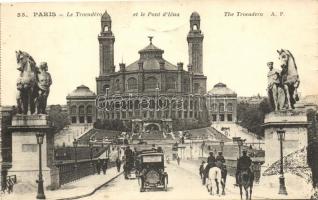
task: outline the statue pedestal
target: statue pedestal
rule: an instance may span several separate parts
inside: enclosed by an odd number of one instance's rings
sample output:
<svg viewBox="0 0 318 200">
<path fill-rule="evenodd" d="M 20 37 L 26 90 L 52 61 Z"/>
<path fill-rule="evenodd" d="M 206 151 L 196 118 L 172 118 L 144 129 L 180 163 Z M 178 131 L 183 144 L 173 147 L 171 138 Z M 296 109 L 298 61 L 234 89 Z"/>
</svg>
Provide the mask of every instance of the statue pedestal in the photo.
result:
<svg viewBox="0 0 318 200">
<path fill-rule="evenodd" d="M 263 127 L 264 127 L 265 143 L 265 163 L 262 167 L 268 167 L 275 162 L 280 159 L 280 142 L 277 134 L 277 130 L 281 128 L 285 131 L 285 138 L 283 141 L 283 157 L 297 150 L 302 148 L 308 144 L 307 137 L 307 125 L 308 125 L 306 112 L 303 110 L 287 110 L 285 111 L 271 112 L 265 116 Z"/>
<path fill-rule="evenodd" d="M 8 175 L 17 175 L 17 186 L 15 186 L 15 191 L 20 190 L 32 190 L 36 189 L 37 185 L 36 180 L 38 179 L 39 169 L 39 145 L 37 144 L 36 133 L 40 132 L 44 133 L 42 148 L 42 168 L 44 183 L 44 187 L 54 189 L 58 187 L 58 174 L 57 169 L 53 166 L 54 152 L 54 137 L 50 130 L 51 128 L 48 119 L 47 115 L 42 114 L 40 115 L 18 115 L 14 116 L 12 120 L 12 124 L 9 128 L 12 134 L 12 168 L 8 171 Z"/>
</svg>

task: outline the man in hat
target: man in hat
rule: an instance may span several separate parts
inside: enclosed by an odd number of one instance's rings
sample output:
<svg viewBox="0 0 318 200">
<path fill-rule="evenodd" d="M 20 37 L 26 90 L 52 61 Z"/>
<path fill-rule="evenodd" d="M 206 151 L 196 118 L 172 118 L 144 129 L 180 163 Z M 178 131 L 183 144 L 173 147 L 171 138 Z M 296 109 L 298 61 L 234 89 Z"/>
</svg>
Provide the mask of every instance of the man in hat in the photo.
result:
<svg viewBox="0 0 318 200">
<path fill-rule="evenodd" d="M 250 165 L 251 167 L 252 162 L 251 158 L 248 156 L 247 155 L 247 150 L 243 150 L 243 156 L 240 157 L 237 162 L 236 179 L 236 184 L 235 184 L 237 187 L 238 183 L 238 178 L 239 174 L 243 171 L 248 170 L 248 173 L 251 174 Z"/>
<path fill-rule="evenodd" d="M 207 163 L 210 165 L 214 165 L 216 160 L 215 159 L 213 152 L 211 152 L 213 151 L 209 152 L 209 157 L 207 159 Z"/>
<path fill-rule="evenodd" d="M 222 152 L 218 152 L 218 154 L 216 158 L 216 166 L 220 168 L 221 169 L 224 167 L 225 159 L 223 155 L 222 156 Z"/>
<path fill-rule="evenodd" d="M 273 62 L 267 62 L 267 65 L 269 69 L 269 71 L 267 75 L 268 83 L 267 90 L 271 105 L 273 106 L 275 110 L 278 110 L 277 99 L 278 101 L 278 85 L 280 84 L 279 75 L 280 74 L 278 70 L 273 68 Z"/>
<path fill-rule="evenodd" d="M 215 165 L 216 160 L 215 159 L 213 152 L 211 152 L 213 151 L 209 152 L 209 157 L 207 159 L 207 165 L 204 171 L 204 175 L 203 184 L 205 184 L 205 181 L 208 175 L 210 168 L 214 167 Z"/>
<path fill-rule="evenodd" d="M 225 159 L 222 152 L 218 152 L 218 156 L 216 158 L 216 162 L 219 161 L 222 163 L 225 163 Z"/>
</svg>

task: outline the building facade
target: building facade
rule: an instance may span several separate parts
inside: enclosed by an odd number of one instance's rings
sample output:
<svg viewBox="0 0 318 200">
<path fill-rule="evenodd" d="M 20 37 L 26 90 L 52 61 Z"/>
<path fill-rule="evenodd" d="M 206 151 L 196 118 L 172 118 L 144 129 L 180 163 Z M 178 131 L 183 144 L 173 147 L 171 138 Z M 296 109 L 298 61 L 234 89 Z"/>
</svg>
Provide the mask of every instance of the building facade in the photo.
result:
<svg viewBox="0 0 318 200">
<path fill-rule="evenodd" d="M 124 63 L 119 64 L 120 70 L 115 72 L 114 57 L 114 47 L 115 37 L 112 31 L 112 23 L 111 18 L 106 11 L 101 18 L 101 31 L 98 36 L 100 56 L 100 71 L 99 75 L 96 79 L 97 89 L 97 99 L 96 103 L 98 119 L 110 119 L 131 120 L 134 132 L 149 130 L 167 130 L 172 128 L 172 120 L 177 118 L 184 119 L 195 119 L 199 118 L 205 105 L 204 98 L 206 91 L 206 77 L 203 73 L 203 35 L 200 28 L 200 17 L 198 13 L 194 12 L 190 17 L 190 29 L 187 36 L 189 59 L 189 63 L 185 69 L 184 64 L 180 62 L 175 65 L 164 59 L 164 50 L 157 47 L 152 42 L 153 38 L 149 37 L 150 41 L 148 46 L 139 51 L 139 59 L 128 65 Z"/>
<path fill-rule="evenodd" d="M 66 97 L 68 110 L 69 114 L 69 119 L 72 125 L 78 125 L 91 124 L 95 122 L 96 120 L 96 110 L 95 106 L 96 94 L 90 90 L 87 86 L 83 85 L 79 86 L 72 92 Z"/>
<path fill-rule="evenodd" d="M 217 83 L 219 84 L 214 85 L 213 89 L 210 90 L 207 95 L 207 106 L 210 118 L 212 122 L 236 122 L 237 120 L 237 94 L 226 86 L 226 85 L 222 83 Z"/>
</svg>

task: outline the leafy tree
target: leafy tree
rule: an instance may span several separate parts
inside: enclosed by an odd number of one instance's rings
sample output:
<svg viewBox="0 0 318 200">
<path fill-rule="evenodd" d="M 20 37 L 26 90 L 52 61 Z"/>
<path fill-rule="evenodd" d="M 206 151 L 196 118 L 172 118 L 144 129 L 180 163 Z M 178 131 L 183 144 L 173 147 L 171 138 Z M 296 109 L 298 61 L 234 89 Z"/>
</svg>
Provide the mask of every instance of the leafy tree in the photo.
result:
<svg viewBox="0 0 318 200">
<path fill-rule="evenodd" d="M 264 98 L 259 104 L 250 104 L 245 102 L 239 103 L 237 108 L 238 118 L 239 124 L 243 127 L 252 132 L 255 133 L 260 136 L 264 136 L 263 128 L 260 126 L 263 124 L 264 120 L 266 114 L 272 111 L 268 98 Z"/>
<path fill-rule="evenodd" d="M 61 105 L 50 105 L 50 107 L 48 117 L 52 124 L 53 128 L 53 133 L 56 133 L 63 129 L 66 126 L 70 124 L 69 118 L 68 117 L 68 113 L 62 110 L 62 109 Z"/>
</svg>

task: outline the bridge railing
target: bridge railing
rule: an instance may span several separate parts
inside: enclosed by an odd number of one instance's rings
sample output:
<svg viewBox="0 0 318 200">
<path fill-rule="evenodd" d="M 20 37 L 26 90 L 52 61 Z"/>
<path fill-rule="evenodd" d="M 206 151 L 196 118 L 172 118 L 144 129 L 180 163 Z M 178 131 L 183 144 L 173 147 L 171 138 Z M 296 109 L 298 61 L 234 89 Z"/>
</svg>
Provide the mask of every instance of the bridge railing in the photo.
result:
<svg viewBox="0 0 318 200">
<path fill-rule="evenodd" d="M 75 181 L 87 176 L 97 173 L 97 163 L 98 159 L 95 159 L 91 160 L 80 160 L 75 163 L 74 161 L 69 161 L 57 163 L 55 163 L 55 165 L 58 169 L 59 175 L 59 183 L 60 187 L 61 185 Z M 108 169 L 115 166 L 115 162 L 108 162 L 107 169 Z M 99 159 L 103 162 L 107 159 Z"/>
</svg>

